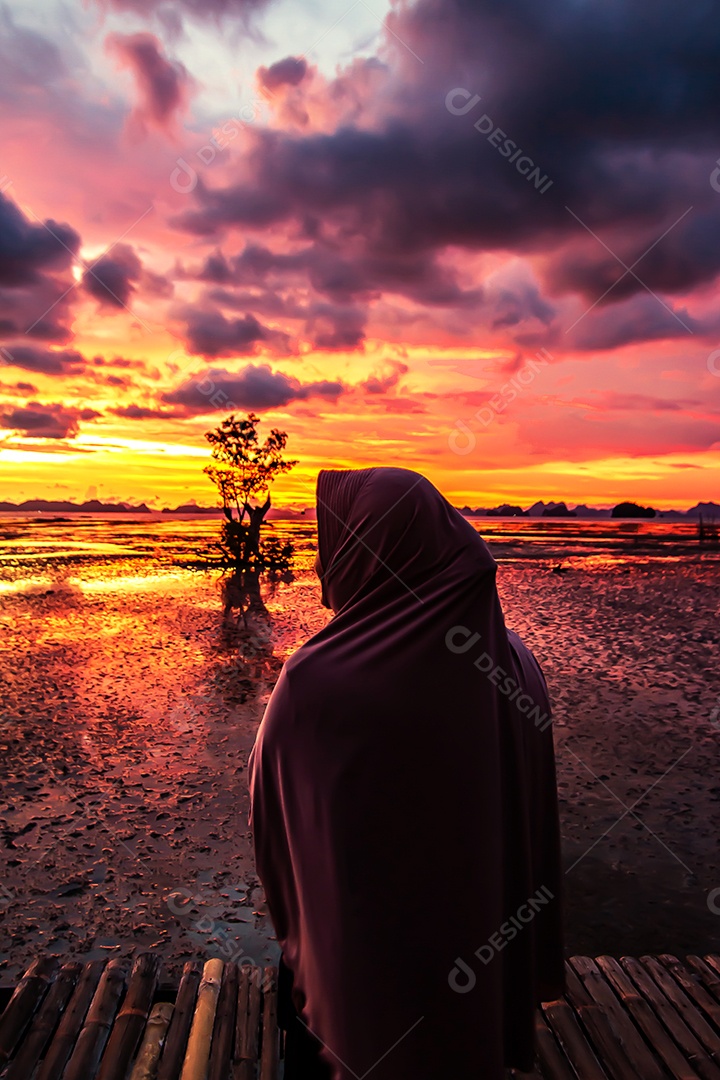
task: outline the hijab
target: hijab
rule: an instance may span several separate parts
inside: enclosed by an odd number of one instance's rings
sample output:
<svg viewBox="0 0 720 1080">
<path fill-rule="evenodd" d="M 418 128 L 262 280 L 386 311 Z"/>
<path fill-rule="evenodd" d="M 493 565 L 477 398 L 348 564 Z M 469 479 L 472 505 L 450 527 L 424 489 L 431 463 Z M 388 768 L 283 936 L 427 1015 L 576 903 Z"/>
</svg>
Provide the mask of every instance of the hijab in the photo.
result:
<svg viewBox="0 0 720 1080">
<path fill-rule="evenodd" d="M 302 1020 L 322 1042 L 336 1080 L 454 1077 L 501 1080 L 504 1065 L 528 1070 L 532 1067 L 535 1007 L 563 993 L 559 836 L 550 707 L 542 671 L 518 637 L 507 630 L 496 588 L 497 565 L 481 536 L 423 476 L 399 467 L 320 472 L 317 488 L 318 537 L 323 599 L 335 616 L 286 662 L 261 723 L 250 761 L 251 816 L 257 867 L 286 964 L 292 970 Z"/>
</svg>

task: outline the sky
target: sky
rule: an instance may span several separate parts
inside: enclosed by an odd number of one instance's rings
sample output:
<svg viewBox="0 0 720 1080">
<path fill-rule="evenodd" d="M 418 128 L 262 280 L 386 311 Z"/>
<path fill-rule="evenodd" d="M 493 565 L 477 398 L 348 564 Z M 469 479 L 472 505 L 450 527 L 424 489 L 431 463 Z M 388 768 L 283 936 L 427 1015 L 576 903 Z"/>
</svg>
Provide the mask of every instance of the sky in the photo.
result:
<svg viewBox="0 0 720 1080">
<path fill-rule="evenodd" d="M 422 471 L 457 505 L 529 504 L 539 498 L 607 506 L 626 498 L 670 509 L 720 497 L 720 128 L 720 23 L 713 3 L 681 5 L 664 0 L 354 0 L 76 0 L 15 0 L 0 11 L 0 500 L 98 498 L 159 507 L 213 500 L 204 434 L 231 412 L 261 416 L 260 433 L 283 429 L 298 467 L 278 481 L 273 500 L 285 506 L 311 505 L 317 469 L 398 465 Z"/>
</svg>

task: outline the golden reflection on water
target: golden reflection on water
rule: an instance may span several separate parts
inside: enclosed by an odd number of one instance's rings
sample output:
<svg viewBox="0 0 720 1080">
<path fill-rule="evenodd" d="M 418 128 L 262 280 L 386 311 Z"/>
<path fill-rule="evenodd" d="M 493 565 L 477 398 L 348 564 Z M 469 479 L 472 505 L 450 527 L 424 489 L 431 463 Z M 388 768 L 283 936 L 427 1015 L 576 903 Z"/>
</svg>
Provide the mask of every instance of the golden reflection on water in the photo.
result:
<svg viewBox="0 0 720 1080">
<path fill-rule="evenodd" d="M 126 586 L 118 584 L 115 588 L 132 587 L 133 576 L 148 584 L 148 577 L 159 581 L 164 576 L 182 583 L 184 575 L 175 573 L 175 563 L 192 559 L 212 547 L 219 537 L 220 519 L 212 516 L 183 518 L 147 514 L 120 516 L 61 518 L 39 515 L 24 517 L 0 514 L 0 577 L 6 580 L 16 576 L 41 580 L 37 573 L 25 572 L 33 564 L 75 566 L 74 582 L 84 588 L 88 579 L 97 579 L 101 564 L 105 579 L 129 579 Z M 661 556 L 698 553 L 695 521 L 690 521 L 583 519 L 476 518 L 471 521 L 499 559 L 525 557 L 549 558 L 607 554 Z M 296 545 L 296 562 L 298 569 L 311 569 L 316 547 L 316 526 L 313 521 L 275 521 L 267 532 L 281 540 L 291 539 Z M 143 561 L 142 572 L 134 574 L 116 564 Z"/>
<path fill-rule="evenodd" d="M 25 593 L 32 594 L 30 593 L 46 590 L 52 586 L 54 578 L 48 576 L 36 577 L 26 577 L 21 579 L 5 581 L 0 580 L 0 594 Z"/>
<path fill-rule="evenodd" d="M 143 575 L 127 575 L 120 577 L 106 578 L 98 580 L 86 580 L 81 578 L 73 577 L 66 579 L 68 584 L 77 586 L 81 591 L 89 593 L 110 592 L 118 592 L 135 589 L 150 589 L 157 592 L 164 591 L 175 588 L 185 583 L 186 576 L 179 573 L 165 573 L 150 577 Z"/>
</svg>

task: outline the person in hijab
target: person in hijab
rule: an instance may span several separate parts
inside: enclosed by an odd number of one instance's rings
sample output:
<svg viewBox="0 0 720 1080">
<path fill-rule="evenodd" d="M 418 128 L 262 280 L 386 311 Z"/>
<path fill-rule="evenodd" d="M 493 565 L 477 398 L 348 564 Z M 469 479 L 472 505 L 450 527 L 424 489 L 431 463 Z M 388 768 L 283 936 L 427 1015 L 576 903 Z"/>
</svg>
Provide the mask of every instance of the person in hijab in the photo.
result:
<svg viewBox="0 0 720 1080">
<path fill-rule="evenodd" d="M 319 1046 L 321 1061 L 293 1074 L 347 1080 L 501 1079 L 505 1067 L 532 1069 L 535 1007 L 564 993 L 560 851 L 552 729 L 545 680 L 530 651 L 506 628 L 496 588 L 496 562 L 476 531 L 423 476 L 400 467 L 320 472 L 317 487 L 318 550 L 323 600 L 335 617 L 287 660 L 267 707 L 250 760 L 251 816 L 257 867 L 284 959 L 307 1053 Z"/>
</svg>

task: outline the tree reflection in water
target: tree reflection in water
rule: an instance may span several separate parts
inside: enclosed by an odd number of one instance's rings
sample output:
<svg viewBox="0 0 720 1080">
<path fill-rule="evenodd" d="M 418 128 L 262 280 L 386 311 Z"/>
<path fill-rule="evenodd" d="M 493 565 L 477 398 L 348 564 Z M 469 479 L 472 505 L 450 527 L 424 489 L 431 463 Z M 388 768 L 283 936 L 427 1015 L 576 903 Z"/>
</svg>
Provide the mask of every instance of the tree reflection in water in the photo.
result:
<svg viewBox="0 0 720 1080">
<path fill-rule="evenodd" d="M 220 629 L 222 649 L 233 651 L 233 665 L 240 684 L 246 692 L 242 699 L 247 698 L 247 690 L 256 693 L 267 680 L 276 677 L 282 662 L 273 654 L 275 643 L 273 617 L 266 604 L 266 600 L 272 599 L 279 584 L 291 582 L 295 576 L 288 570 L 278 573 L 248 570 L 231 573 L 221 580 L 222 613 Z"/>
</svg>

